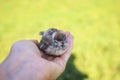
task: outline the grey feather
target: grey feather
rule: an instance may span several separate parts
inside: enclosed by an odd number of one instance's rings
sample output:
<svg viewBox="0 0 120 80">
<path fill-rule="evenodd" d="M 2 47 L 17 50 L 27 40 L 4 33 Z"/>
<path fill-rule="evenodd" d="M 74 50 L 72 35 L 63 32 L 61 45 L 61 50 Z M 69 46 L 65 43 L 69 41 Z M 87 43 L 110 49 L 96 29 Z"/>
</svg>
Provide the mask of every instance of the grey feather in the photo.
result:
<svg viewBox="0 0 120 80">
<path fill-rule="evenodd" d="M 42 37 L 42 38 L 39 44 L 39 49 L 41 50 L 46 54 L 55 56 L 59 56 L 63 54 L 67 51 L 68 47 L 68 42 L 65 34 L 59 30 L 54 28 L 52 28 L 48 29 L 48 30 L 41 33 Z"/>
</svg>

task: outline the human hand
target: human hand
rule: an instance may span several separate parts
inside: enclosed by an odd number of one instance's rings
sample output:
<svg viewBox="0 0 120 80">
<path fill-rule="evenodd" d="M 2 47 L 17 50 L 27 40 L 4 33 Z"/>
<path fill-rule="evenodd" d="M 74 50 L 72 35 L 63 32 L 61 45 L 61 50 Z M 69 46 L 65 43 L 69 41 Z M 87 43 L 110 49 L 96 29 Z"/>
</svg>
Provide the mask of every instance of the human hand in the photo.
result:
<svg viewBox="0 0 120 80">
<path fill-rule="evenodd" d="M 0 80 L 54 80 L 57 79 L 64 70 L 67 62 L 70 56 L 71 50 L 72 52 L 73 42 L 73 37 L 70 33 L 66 32 L 67 39 L 69 44 L 69 47 L 66 53 L 61 56 L 57 57 L 55 57 L 47 55 L 39 50 L 37 46 L 38 44 L 38 42 L 34 40 L 24 40 L 16 42 L 13 46 L 8 57 L 7 58 L 0 66 L 0 71 L 1 77 L 0 75 Z M 4 76 L 4 79 L 3 78 Z"/>
</svg>

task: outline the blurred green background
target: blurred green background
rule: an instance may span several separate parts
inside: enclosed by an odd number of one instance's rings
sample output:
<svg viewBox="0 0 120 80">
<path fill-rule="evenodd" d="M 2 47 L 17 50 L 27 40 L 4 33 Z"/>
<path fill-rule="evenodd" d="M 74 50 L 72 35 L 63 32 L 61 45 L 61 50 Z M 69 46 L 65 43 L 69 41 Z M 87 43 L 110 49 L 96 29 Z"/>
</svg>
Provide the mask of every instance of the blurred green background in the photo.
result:
<svg viewBox="0 0 120 80">
<path fill-rule="evenodd" d="M 9 51 L 12 45 L 15 41 L 26 39 L 35 39 L 40 40 L 39 32 L 47 29 L 51 27 L 53 27 L 67 31 L 71 32 L 74 36 L 75 40 L 74 41 L 74 47 L 72 55 L 67 65 L 67 67 L 65 71 L 58 79 L 59 80 L 120 80 L 120 0 L 0 0 L 0 62 L 2 62 L 6 57 L 9 53 Z"/>
</svg>

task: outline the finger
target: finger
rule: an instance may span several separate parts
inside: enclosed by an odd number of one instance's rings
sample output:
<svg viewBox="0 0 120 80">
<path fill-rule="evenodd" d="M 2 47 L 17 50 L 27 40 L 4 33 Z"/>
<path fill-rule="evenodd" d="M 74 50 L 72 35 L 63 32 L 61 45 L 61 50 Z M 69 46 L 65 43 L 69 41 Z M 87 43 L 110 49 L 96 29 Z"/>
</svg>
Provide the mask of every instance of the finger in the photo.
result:
<svg viewBox="0 0 120 80">
<path fill-rule="evenodd" d="M 38 49 L 39 53 L 37 54 L 41 57 L 45 54 L 38 48 L 38 44 L 39 44 L 37 40 L 27 40 L 30 41 L 35 44 Z"/>
<path fill-rule="evenodd" d="M 61 56 L 61 57 L 65 62 L 66 64 L 71 54 L 73 46 L 73 39 L 74 39 L 72 35 L 70 35 L 66 38 L 68 38 L 68 41 L 69 47 L 66 53 Z"/>
<path fill-rule="evenodd" d="M 68 31 L 66 34 L 68 41 L 69 47 L 66 53 L 65 53 L 61 56 L 54 59 L 53 62 L 60 64 L 62 67 L 65 67 L 68 60 L 71 54 L 71 53 L 73 46 L 73 37 Z"/>
<path fill-rule="evenodd" d="M 29 40 L 36 44 L 38 45 L 38 41 L 36 40 Z"/>
</svg>

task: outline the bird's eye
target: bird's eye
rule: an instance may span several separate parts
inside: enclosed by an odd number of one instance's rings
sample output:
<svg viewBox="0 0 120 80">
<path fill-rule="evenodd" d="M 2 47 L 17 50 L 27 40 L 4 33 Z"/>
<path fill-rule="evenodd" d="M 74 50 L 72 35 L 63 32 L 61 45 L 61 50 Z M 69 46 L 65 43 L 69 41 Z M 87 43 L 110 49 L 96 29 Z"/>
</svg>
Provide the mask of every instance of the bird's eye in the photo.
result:
<svg viewBox="0 0 120 80">
<path fill-rule="evenodd" d="M 51 31 L 47 32 L 51 35 L 54 33 Z"/>
</svg>

